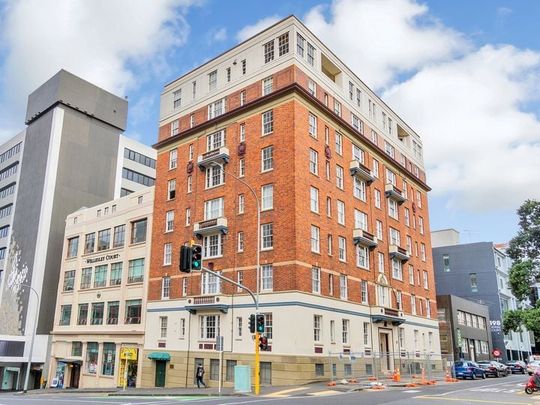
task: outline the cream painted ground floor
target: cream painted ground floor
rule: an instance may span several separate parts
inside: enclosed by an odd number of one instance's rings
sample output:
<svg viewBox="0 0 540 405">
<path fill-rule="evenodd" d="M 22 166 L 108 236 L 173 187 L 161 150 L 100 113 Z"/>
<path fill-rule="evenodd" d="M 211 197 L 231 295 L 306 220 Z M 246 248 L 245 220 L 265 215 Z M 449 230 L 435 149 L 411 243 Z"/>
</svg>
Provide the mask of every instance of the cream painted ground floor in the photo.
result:
<svg viewBox="0 0 540 405">
<path fill-rule="evenodd" d="M 264 334 L 268 339 L 268 351 L 261 352 L 261 383 L 271 385 L 291 385 L 336 378 L 361 378 L 373 375 L 382 378 L 397 369 L 403 374 L 442 373 L 445 365 L 440 355 L 440 345 L 437 319 L 406 315 L 395 309 L 361 305 L 298 292 L 267 294 L 261 299 L 260 311 L 265 317 Z M 225 386 L 233 385 L 235 365 L 250 365 L 253 382 L 254 341 L 249 329 L 249 317 L 254 311 L 253 304 L 245 297 L 220 296 L 216 297 L 199 297 L 147 303 L 145 346 L 142 363 L 142 387 L 192 387 L 195 382 L 195 368 L 201 363 L 205 370 L 204 380 L 211 386 L 217 386 L 220 377 Z M 223 339 L 222 361 L 216 346 L 218 335 Z"/>
<path fill-rule="evenodd" d="M 110 388 L 127 386 L 132 387 L 141 387 L 142 373 L 143 333 L 139 332 L 135 334 L 123 334 L 119 335 L 109 334 L 53 334 L 49 369 L 48 374 L 48 386 L 56 388 Z"/>
</svg>

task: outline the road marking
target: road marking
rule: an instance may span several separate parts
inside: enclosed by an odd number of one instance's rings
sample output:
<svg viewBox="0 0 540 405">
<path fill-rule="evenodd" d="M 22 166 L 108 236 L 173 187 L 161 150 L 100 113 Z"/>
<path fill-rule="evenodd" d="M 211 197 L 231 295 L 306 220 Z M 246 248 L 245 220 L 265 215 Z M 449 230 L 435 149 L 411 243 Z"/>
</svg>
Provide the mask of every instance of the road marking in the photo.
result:
<svg viewBox="0 0 540 405">
<path fill-rule="evenodd" d="M 406 390 L 402 392 L 406 393 L 418 393 L 422 391 L 420 390 Z"/>
<path fill-rule="evenodd" d="M 306 387 L 300 387 L 296 388 L 288 389 L 280 391 L 265 395 L 264 397 L 279 398 L 281 398 L 288 397 L 290 393 L 296 392 L 309 389 Z"/>
<path fill-rule="evenodd" d="M 338 394 L 340 393 L 332 390 L 326 390 L 324 391 L 323 391 L 307 393 L 307 395 L 316 396 L 326 396 L 331 395 Z"/>
<path fill-rule="evenodd" d="M 440 397 L 458 393 L 462 393 L 464 391 L 474 390 L 476 387 L 472 387 L 470 388 L 460 389 L 452 391 L 446 392 L 447 393 L 437 394 L 433 395 L 433 396 Z M 500 383 L 485 385 L 482 386 L 483 388 L 492 387 L 508 384 L 511 384 L 507 382 L 502 382 L 504 383 Z"/>
<path fill-rule="evenodd" d="M 478 399 L 460 398 L 449 398 L 438 396 L 418 396 L 414 399 L 427 399 L 431 400 L 452 401 L 468 402 L 481 403 L 498 404 L 509 405 L 534 405 L 528 402 L 514 402 L 516 401 L 508 402 L 504 401 L 482 400 Z"/>
</svg>

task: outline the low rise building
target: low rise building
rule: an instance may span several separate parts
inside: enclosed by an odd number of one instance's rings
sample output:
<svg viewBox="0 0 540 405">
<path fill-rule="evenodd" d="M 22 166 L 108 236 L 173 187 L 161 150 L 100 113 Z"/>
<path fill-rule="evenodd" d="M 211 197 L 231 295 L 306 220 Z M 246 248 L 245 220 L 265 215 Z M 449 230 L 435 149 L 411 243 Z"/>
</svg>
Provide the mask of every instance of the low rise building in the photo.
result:
<svg viewBox="0 0 540 405">
<path fill-rule="evenodd" d="M 437 303 L 441 349 L 441 354 L 449 360 L 455 360 L 462 359 L 476 361 L 487 360 L 491 359 L 492 345 L 491 340 L 489 310 L 487 306 L 465 299 L 452 295 L 439 295 L 437 298 Z"/>
<path fill-rule="evenodd" d="M 150 187 L 127 196 L 90 208 L 84 208 L 67 216 L 64 249 L 52 337 L 49 376 L 49 386 L 76 388 L 131 386 L 140 386 L 141 356 L 144 342 L 146 290 L 149 264 L 150 242 L 154 194 L 154 188 Z"/>
</svg>

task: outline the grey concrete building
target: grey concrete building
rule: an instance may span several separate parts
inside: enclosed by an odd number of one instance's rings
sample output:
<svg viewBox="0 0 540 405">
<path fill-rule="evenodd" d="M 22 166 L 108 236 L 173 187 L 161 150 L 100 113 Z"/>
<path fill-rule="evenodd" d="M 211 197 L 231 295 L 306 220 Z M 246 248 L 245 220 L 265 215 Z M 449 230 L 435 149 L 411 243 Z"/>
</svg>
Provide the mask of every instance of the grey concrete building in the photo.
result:
<svg viewBox="0 0 540 405">
<path fill-rule="evenodd" d="M 155 150 L 120 135 L 126 128 L 128 104 L 126 100 L 97 87 L 68 72 L 62 70 L 29 95 L 26 116 L 26 129 L 0 147 L 0 376 L 1 388 L 7 390 L 21 387 L 29 350 L 29 342 L 37 318 L 37 332 L 33 354 L 31 387 L 38 385 L 47 354 L 53 322 L 57 288 L 62 259 L 63 239 L 67 215 L 84 206 L 93 206 L 154 184 L 155 176 Z M 36 295 L 22 284 L 30 285 L 40 297 L 39 306 Z M 72 248 L 77 250 L 79 245 L 74 242 Z"/>
<path fill-rule="evenodd" d="M 437 305 L 441 346 L 441 354 L 451 360 L 463 359 L 475 361 L 488 360 L 491 358 L 492 346 L 490 328 L 489 308 L 485 305 L 479 304 L 475 302 L 452 295 L 437 295 Z"/>
<path fill-rule="evenodd" d="M 501 350 L 503 361 L 527 359 L 531 353 L 534 338 L 530 332 L 524 329 L 521 333 L 512 332 L 506 335 L 502 331 L 502 316 L 505 311 L 517 308 L 517 302 L 510 289 L 509 282 L 509 270 L 511 266 L 511 260 L 503 251 L 496 248 L 493 242 L 483 242 L 459 244 L 459 232 L 450 229 L 432 232 L 434 244 L 433 249 L 433 258 L 437 291 L 437 295 L 453 295 L 486 305 L 489 307 L 490 329 L 493 348 Z M 441 245 L 441 243 L 453 243 L 446 245 Z"/>
</svg>

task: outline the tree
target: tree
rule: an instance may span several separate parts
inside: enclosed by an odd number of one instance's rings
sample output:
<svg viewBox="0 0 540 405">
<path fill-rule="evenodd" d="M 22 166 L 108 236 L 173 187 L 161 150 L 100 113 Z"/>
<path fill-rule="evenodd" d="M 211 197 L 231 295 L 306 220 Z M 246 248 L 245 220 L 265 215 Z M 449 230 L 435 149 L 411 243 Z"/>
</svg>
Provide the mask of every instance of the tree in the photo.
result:
<svg viewBox="0 0 540 405">
<path fill-rule="evenodd" d="M 533 285 L 540 277 L 540 202 L 535 200 L 526 200 L 517 211 L 519 219 L 519 229 L 517 235 L 510 241 L 507 253 L 514 262 L 509 272 L 509 282 L 513 294 L 520 303 L 532 295 Z M 534 308 L 526 308 L 519 304 L 517 310 L 507 311 L 503 316 L 503 328 L 504 334 L 513 331 L 519 332 L 523 326 L 534 332 L 536 340 L 540 342 L 540 301 L 536 301 Z"/>
</svg>

